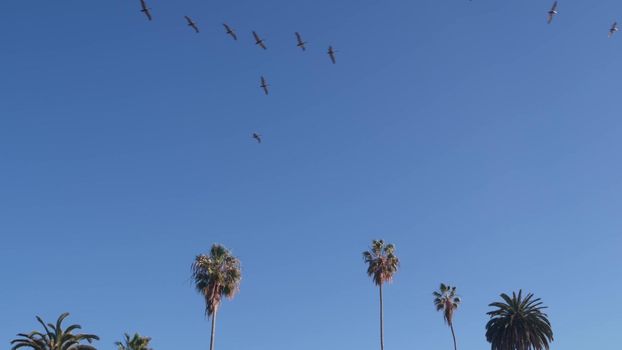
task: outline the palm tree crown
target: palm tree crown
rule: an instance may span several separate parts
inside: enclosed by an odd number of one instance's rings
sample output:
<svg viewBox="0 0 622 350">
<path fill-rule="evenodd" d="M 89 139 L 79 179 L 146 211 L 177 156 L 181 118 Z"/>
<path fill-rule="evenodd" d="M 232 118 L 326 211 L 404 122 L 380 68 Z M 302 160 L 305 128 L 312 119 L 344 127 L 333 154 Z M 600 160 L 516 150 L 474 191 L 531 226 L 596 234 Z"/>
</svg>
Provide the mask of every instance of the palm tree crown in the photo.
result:
<svg viewBox="0 0 622 350">
<path fill-rule="evenodd" d="M 76 330 L 82 329 L 80 325 L 76 324 L 71 325 L 64 330 L 62 324 L 63 320 L 69 316 L 69 313 L 64 313 L 57 319 L 56 324 L 46 323 L 37 315 L 36 319 L 42 326 L 45 332 L 34 331 L 27 333 L 19 333 L 17 338 L 11 341 L 12 346 L 11 350 L 16 350 L 22 348 L 30 348 L 34 350 L 82 350 L 89 349 L 94 350 L 93 346 L 89 346 L 80 344 L 81 341 L 86 341 L 91 344 L 93 340 L 99 340 L 98 336 L 91 334 L 72 333 Z"/>
<path fill-rule="evenodd" d="M 443 311 L 444 320 L 450 327 L 453 323 L 453 316 L 455 311 L 459 306 L 461 302 L 460 298 L 456 293 L 456 287 L 447 285 L 441 283 L 440 287 L 438 291 L 433 292 L 434 300 L 434 304 L 437 311 Z"/>
<path fill-rule="evenodd" d="M 140 335 L 136 333 L 131 337 L 125 332 L 123 342 L 114 342 L 118 350 L 153 350 L 149 346 L 151 339 L 150 337 L 145 337 Z"/>
<path fill-rule="evenodd" d="M 395 246 L 392 244 L 385 244 L 383 240 L 373 240 L 370 250 L 363 252 L 364 261 L 368 264 L 367 274 L 372 278 L 375 284 L 379 286 L 384 283 L 392 281 L 393 275 L 397 272 L 399 265 L 399 260 L 395 254 Z"/>
<path fill-rule="evenodd" d="M 208 317 L 213 315 L 217 310 L 222 300 L 222 297 L 233 298 L 239 289 L 241 278 L 241 269 L 239 260 L 235 257 L 223 245 L 214 244 L 211 248 L 209 255 L 201 255 L 197 256 L 192 266 L 192 275 L 195 285 L 196 290 L 204 297 L 206 306 L 205 310 Z"/>
<path fill-rule="evenodd" d="M 491 350 L 538 350 L 549 349 L 549 343 L 553 341 L 553 332 L 547 315 L 542 310 L 547 308 L 542 303 L 540 298 L 534 299 L 532 292 L 523 298 L 521 289 L 517 295 L 514 291 L 511 298 L 506 294 L 501 294 L 502 302 L 495 302 L 488 305 L 496 309 L 487 313 L 491 318 L 486 326 L 486 335 L 487 341 L 491 343 Z"/>
</svg>

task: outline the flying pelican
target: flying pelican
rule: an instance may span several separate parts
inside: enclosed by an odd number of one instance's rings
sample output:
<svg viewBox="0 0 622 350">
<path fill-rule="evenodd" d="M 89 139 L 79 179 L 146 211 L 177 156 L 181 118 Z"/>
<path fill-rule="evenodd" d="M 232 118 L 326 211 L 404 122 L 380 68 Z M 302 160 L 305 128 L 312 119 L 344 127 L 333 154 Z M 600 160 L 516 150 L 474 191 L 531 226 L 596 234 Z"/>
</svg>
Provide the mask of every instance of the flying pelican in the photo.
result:
<svg viewBox="0 0 622 350">
<path fill-rule="evenodd" d="M 552 7 L 548 12 L 548 16 L 547 23 L 551 23 L 553 19 L 558 13 L 557 6 L 558 8 L 558 1 L 555 1 Z"/>
<path fill-rule="evenodd" d="M 150 22 L 152 19 L 151 13 L 150 11 L 151 9 L 147 6 L 146 1 L 147 0 L 140 0 L 141 2 L 141 12 L 143 12 Z"/>
<path fill-rule="evenodd" d="M 196 33 L 199 33 L 199 29 L 196 23 L 188 16 L 184 16 L 187 22 L 189 27 L 193 28 Z"/>
<path fill-rule="evenodd" d="M 223 25 L 226 31 L 226 34 L 230 35 L 234 40 L 237 40 L 237 36 L 234 30 L 225 23 L 223 23 Z"/>
<path fill-rule="evenodd" d="M 266 80 L 262 75 L 261 77 L 261 83 L 260 87 L 264 90 L 265 95 L 267 95 L 269 94 L 269 90 L 268 89 L 269 85 Z"/>
<path fill-rule="evenodd" d="M 297 40 L 297 47 L 300 47 L 304 52 L 306 49 L 305 44 L 308 42 L 303 41 L 302 37 L 301 37 L 300 33 L 296 32 L 295 33 Z"/>
<path fill-rule="evenodd" d="M 619 31 L 619 26 L 618 28 L 617 22 L 614 22 L 611 27 L 609 31 L 609 37 L 611 38 L 615 33 Z"/>
<path fill-rule="evenodd" d="M 336 51 L 334 50 L 332 46 L 329 46 L 328 52 L 327 52 L 333 64 L 336 64 L 336 59 L 335 55 Z"/>
<path fill-rule="evenodd" d="M 256 140 L 259 144 L 262 142 L 261 135 L 255 132 L 252 134 L 252 138 Z"/>
<path fill-rule="evenodd" d="M 267 48 L 263 39 L 260 38 L 258 34 L 254 31 L 252 33 L 254 37 L 256 45 L 259 45 L 262 49 L 266 50 Z"/>
</svg>

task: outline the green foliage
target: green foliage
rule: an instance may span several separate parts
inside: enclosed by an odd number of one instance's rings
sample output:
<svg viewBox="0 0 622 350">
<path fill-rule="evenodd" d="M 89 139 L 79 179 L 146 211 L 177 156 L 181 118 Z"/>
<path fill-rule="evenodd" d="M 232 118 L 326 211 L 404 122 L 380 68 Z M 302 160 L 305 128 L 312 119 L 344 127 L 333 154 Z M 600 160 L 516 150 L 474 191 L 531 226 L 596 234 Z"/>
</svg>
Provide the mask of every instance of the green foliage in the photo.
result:
<svg viewBox="0 0 622 350">
<path fill-rule="evenodd" d="M 223 245 L 214 244 L 211 248 L 209 255 L 201 255 L 197 256 L 192 266 L 192 277 L 197 291 L 204 297 L 206 306 L 205 310 L 208 317 L 213 315 L 217 310 L 222 300 L 223 296 L 229 298 L 233 298 L 238 291 L 241 279 L 241 268 L 239 260 L 235 257 Z"/>
<path fill-rule="evenodd" d="M 399 265 L 399 260 L 395 254 L 395 246 L 392 244 L 385 244 L 383 240 L 374 240 L 369 250 L 364 252 L 363 253 L 363 257 L 366 264 L 368 264 L 367 274 L 371 277 L 376 285 L 380 285 L 386 282 L 392 281 L 393 275 L 397 272 Z"/>
<path fill-rule="evenodd" d="M 123 342 L 114 342 L 118 350 L 153 350 L 149 346 L 151 339 L 150 337 L 144 337 L 136 333 L 131 337 L 125 332 Z"/>
<path fill-rule="evenodd" d="M 95 349 L 91 346 L 80 344 L 83 340 L 91 344 L 93 340 L 99 340 L 98 336 L 91 334 L 72 333 L 75 331 L 81 329 L 81 325 L 75 324 L 71 325 L 65 329 L 62 328 L 62 321 L 69 316 L 69 313 L 63 313 L 57 320 L 56 324 L 46 323 L 38 316 L 36 318 L 43 328 L 43 332 L 37 331 L 33 331 L 29 333 L 19 333 L 17 338 L 11 341 L 12 346 L 11 350 L 16 350 L 22 348 L 30 348 L 34 350 L 92 350 Z"/>
<path fill-rule="evenodd" d="M 549 349 L 549 343 L 553 341 L 553 332 L 547 315 L 542 310 L 547 309 L 539 299 L 533 299 L 533 294 L 529 294 L 523 298 L 521 289 L 517 295 L 514 291 L 511 298 L 505 294 L 501 294 L 502 302 L 495 302 L 488 305 L 496 309 L 487 313 L 491 318 L 486 327 L 486 335 L 487 341 L 491 343 L 491 350 L 538 350 Z"/>
<path fill-rule="evenodd" d="M 444 319 L 447 324 L 451 326 L 453 323 L 453 316 L 455 311 L 459 306 L 461 302 L 460 297 L 456 293 L 456 287 L 448 285 L 441 283 L 439 290 L 433 292 L 434 300 L 434 304 L 437 311 L 443 311 Z"/>
</svg>

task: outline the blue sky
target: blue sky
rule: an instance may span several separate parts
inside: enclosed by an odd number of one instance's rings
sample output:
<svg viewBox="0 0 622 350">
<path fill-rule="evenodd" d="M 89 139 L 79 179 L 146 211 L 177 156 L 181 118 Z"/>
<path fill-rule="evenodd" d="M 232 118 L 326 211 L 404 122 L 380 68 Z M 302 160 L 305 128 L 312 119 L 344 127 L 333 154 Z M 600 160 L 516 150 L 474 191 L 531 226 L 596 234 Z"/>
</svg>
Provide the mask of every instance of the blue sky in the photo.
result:
<svg viewBox="0 0 622 350">
<path fill-rule="evenodd" d="M 217 349 L 378 349 L 377 290 L 367 278 L 360 254 L 375 237 L 395 243 L 403 266 L 385 293 L 386 349 L 451 349 L 451 334 L 433 307 L 431 293 L 441 281 L 457 285 L 464 301 L 454 321 L 460 349 L 487 348 L 484 334 L 487 306 L 501 293 L 521 289 L 535 293 L 547 303 L 555 334 L 554 349 L 612 349 L 622 314 L 621 248 L 622 164 L 619 159 L 622 129 L 620 95 L 622 36 L 607 39 L 607 31 L 614 18 L 622 22 L 622 2 L 561 0 L 560 14 L 550 26 L 544 22 L 550 1 L 372 1 L 284 0 L 211 2 L 194 0 L 149 0 L 155 20 L 147 23 L 136 1 L 2 1 L 0 5 L 1 78 L 0 83 L 0 263 L 1 291 L 0 342 L 6 346 L 16 333 L 35 328 L 35 314 L 53 321 L 64 310 L 87 331 L 101 335 L 98 349 L 110 349 L 125 331 L 152 336 L 154 349 L 208 348 L 209 324 L 204 318 L 202 301 L 190 284 L 190 265 L 194 256 L 220 241 L 242 259 L 244 274 L 240 295 L 221 308 L 216 341 Z M 307 53 L 296 50 L 293 31 L 300 31 L 310 43 Z M 254 48 L 250 33 L 253 29 L 266 38 L 269 50 Z M 198 36 L 185 26 L 183 15 L 193 16 L 203 31 Z M 238 43 L 223 35 L 222 21 L 238 29 Z M 324 51 L 331 43 L 338 51 L 338 65 L 331 65 Z M 260 74 L 271 82 L 271 96 L 264 96 L 258 86 Z M 254 130 L 264 134 L 264 143 L 258 146 L 249 137 Z"/>
</svg>

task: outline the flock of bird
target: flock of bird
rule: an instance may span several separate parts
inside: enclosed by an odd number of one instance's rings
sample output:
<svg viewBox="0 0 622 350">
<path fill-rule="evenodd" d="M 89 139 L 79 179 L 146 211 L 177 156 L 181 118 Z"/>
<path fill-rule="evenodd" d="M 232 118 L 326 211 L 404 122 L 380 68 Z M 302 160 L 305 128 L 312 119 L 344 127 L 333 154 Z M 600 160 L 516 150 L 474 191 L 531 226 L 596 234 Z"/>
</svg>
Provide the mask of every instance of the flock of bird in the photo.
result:
<svg viewBox="0 0 622 350">
<path fill-rule="evenodd" d="M 555 0 L 551 8 L 547 13 L 547 23 L 551 24 L 553 20 L 558 14 L 558 1 Z M 148 6 L 146 0 L 140 0 L 141 6 L 140 12 L 144 13 L 149 21 L 153 20 L 151 10 Z M 267 47 L 265 42 L 256 31 L 251 31 L 256 45 L 265 51 Z M 305 52 L 307 42 L 303 40 L 302 36 L 299 32 L 295 32 L 296 46 Z M 188 26 L 196 33 L 201 32 L 196 22 L 190 16 L 184 16 Z M 238 37 L 234 29 L 227 24 L 223 23 L 225 33 L 235 40 L 237 41 Z M 269 85 L 265 77 L 261 75 L 259 88 L 260 87 L 263 91 L 265 95 L 269 95 Z M 327 53 L 332 63 L 336 65 L 336 52 L 332 46 L 329 45 Z M 607 35 L 611 38 L 619 29 L 617 21 L 611 25 Z M 258 132 L 253 132 L 251 136 L 258 143 L 262 143 L 262 137 Z"/>
<path fill-rule="evenodd" d="M 151 9 L 145 0 L 140 0 L 141 6 L 141 11 L 146 16 L 149 21 L 153 20 Z M 265 42 L 256 31 L 251 31 L 256 45 L 265 51 L 267 47 Z M 300 48 L 302 51 L 306 51 L 306 46 L 307 42 L 303 40 L 302 36 L 299 32 L 295 32 L 296 43 L 296 47 Z M 196 34 L 201 33 L 198 25 L 190 16 L 184 16 L 187 24 Z M 223 25 L 226 34 L 237 41 L 238 37 L 234 29 L 224 22 Z M 269 95 L 269 85 L 265 77 L 261 76 L 259 86 L 263 91 L 266 96 Z M 332 63 L 336 65 L 336 49 L 335 51 L 331 44 L 328 49 L 327 53 Z M 262 143 L 262 137 L 258 132 L 253 132 L 251 136 L 258 143 Z"/>
<path fill-rule="evenodd" d="M 555 16 L 558 15 L 558 1 L 554 1 L 554 2 L 551 8 L 548 12 L 547 23 L 551 24 Z M 610 28 L 608 32 L 608 36 L 611 38 L 615 33 L 619 31 L 619 29 L 617 21 L 614 21 Z"/>
</svg>

